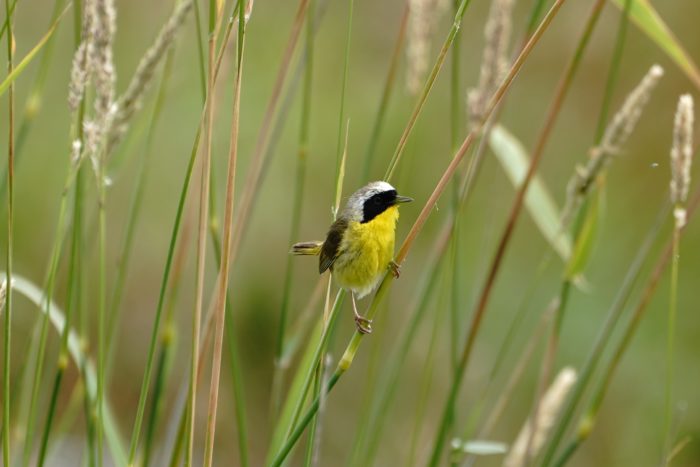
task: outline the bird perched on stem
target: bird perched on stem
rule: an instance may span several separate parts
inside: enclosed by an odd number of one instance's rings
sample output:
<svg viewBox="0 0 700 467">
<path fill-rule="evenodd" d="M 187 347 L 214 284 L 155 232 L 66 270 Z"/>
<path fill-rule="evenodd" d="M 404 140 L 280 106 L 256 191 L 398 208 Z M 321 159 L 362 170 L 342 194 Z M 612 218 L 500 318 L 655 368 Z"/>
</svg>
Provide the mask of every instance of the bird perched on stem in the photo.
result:
<svg viewBox="0 0 700 467">
<path fill-rule="evenodd" d="M 414 201 L 410 198 L 398 195 L 396 189 L 387 182 L 379 181 L 370 183 L 353 193 L 336 220 L 331 226 L 324 241 L 301 242 L 293 245 L 291 252 L 296 255 L 319 255 L 319 274 L 331 270 L 339 286 L 350 291 L 356 325 L 360 333 L 368 333 L 372 332 L 371 321 L 358 312 L 355 298 L 359 299 L 370 293 L 378 284 L 387 269 L 396 277 L 400 275 L 399 265 L 393 261 L 396 223 L 399 217 L 398 204 Z"/>
</svg>

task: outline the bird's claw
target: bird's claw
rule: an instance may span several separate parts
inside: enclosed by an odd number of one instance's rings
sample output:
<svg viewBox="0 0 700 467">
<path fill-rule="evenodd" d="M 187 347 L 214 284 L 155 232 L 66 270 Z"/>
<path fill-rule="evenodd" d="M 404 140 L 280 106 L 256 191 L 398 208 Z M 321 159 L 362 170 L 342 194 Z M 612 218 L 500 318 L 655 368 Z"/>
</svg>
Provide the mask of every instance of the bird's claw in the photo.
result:
<svg viewBox="0 0 700 467">
<path fill-rule="evenodd" d="M 395 278 L 399 278 L 401 273 L 401 268 L 399 264 L 394 261 L 390 261 L 388 267 L 391 273 L 394 277 Z"/>
<path fill-rule="evenodd" d="M 361 316 L 356 316 L 354 318 L 358 332 L 362 334 L 368 334 L 372 333 L 372 320 Z"/>
</svg>

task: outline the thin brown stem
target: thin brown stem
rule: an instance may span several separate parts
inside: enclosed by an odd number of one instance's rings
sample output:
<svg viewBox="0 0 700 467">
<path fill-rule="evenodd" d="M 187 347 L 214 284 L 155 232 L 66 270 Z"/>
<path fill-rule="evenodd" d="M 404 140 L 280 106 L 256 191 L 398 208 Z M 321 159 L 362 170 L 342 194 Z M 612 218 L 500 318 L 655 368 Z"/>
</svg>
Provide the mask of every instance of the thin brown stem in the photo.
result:
<svg viewBox="0 0 700 467">
<path fill-rule="evenodd" d="M 243 18 L 244 5 L 239 5 L 238 64 L 234 82 L 234 93 L 231 128 L 228 168 L 227 172 L 226 199 L 224 213 L 223 246 L 218 282 L 218 287 L 214 311 L 216 323 L 216 329 L 212 362 L 212 370 L 209 400 L 208 421 L 205 446 L 204 465 L 208 467 L 212 466 L 216 423 L 224 330 L 225 311 L 228 287 L 228 282 L 231 260 L 232 229 L 236 170 L 237 164 L 240 109 L 240 98 L 242 75 L 242 57 L 244 49 L 244 42 L 245 26 Z"/>
</svg>

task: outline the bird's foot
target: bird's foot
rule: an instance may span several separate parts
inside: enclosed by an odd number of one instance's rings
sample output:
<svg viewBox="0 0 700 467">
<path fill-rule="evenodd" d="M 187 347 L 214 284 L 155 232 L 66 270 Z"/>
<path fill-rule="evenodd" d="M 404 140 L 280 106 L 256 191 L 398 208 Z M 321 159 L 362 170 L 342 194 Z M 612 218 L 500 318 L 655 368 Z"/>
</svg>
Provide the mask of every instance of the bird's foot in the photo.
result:
<svg viewBox="0 0 700 467">
<path fill-rule="evenodd" d="M 356 315 L 354 319 L 358 331 L 362 334 L 368 334 L 372 333 L 372 320 L 359 315 Z"/>
<path fill-rule="evenodd" d="M 399 264 L 392 260 L 392 261 L 389 262 L 388 266 L 389 270 L 394 277 L 395 278 L 399 278 L 401 273 L 401 268 Z"/>
</svg>

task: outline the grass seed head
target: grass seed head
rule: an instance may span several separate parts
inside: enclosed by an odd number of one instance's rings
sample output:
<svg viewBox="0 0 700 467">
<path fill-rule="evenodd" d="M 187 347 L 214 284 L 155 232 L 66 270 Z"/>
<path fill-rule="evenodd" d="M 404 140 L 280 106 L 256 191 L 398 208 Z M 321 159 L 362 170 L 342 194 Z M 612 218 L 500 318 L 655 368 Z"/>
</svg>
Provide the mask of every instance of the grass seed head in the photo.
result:
<svg viewBox="0 0 700 467">
<path fill-rule="evenodd" d="M 673 141 L 670 155 L 671 161 L 671 182 L 670 184 L 672 201 L 677 205 L 685 203 L 687 199 L 690 182 L 690 173 L 693 149 L 693 136 L 694 110 L 693 97 L 689 94 L 685 94 L 679 98 L 677 109 L 674 122 Z"/>
<path fill-rule="evenodd" d="M 412 94 L 417 94 L 422 87 L 429 64 L 428 58 L 431 44 L 431 39 L 437 22 L 444 8 L 444 0 L 409 0 L 409 6 L 410 12 L 408 28 L 407 61 L 408 68 L 407 73 L 407 89 Z"/>
<path fill-rule="evenodd" d="M 496 0 L 492 2 L 484 30 L 485 44 L 482 59 L 478 86 L 467 93 L 467 113 L 471 122 L 476 122 L 482 118 L 491 97 L 507 72 L 509 60 L 508 51 L 512 27 L 512 13 L 514 0 Z"/>
<path fill-rule="evenodd" d="M 528 464 L 529 459 L 525 459 L 529 454 L 531 459 L 535 457 L 544 445 L 560 413 L 562 407 L 577 378 L 576 371 L 570 367 L 564 367 L 559 373 L 540 401 L 536 425 L 534 424 L 532 418 L 528 419 L 519 434 L 504 462 L 504 467 L 520 467 Z M 528 454 L 528 441 L 532 439 Z"/>
</svg>

